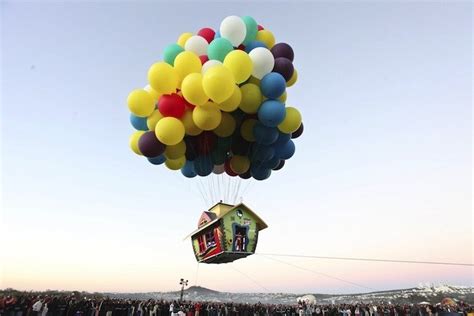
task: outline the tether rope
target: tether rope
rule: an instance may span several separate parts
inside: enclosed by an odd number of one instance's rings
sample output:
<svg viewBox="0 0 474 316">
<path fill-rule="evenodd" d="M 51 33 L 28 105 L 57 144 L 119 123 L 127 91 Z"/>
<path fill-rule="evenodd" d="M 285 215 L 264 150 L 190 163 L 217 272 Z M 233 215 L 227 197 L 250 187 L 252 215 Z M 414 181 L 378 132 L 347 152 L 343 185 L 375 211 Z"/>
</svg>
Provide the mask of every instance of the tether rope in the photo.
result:
<svg viewBox="0 0 474 316">
<path fill-rule="evenodd" d="M 337 277 L 324 273 L 309 269 L 293 264 L 288 262 L 273 258 L 269 256 L 261 254 L 258 254 L 268 259 L 285 264 L 304 271 L 313 273 L 314 274 L 323 276 L 332 279 L 359 287 L 366 289 L 372 290 L 372 291 L 376 290 L 376 289 L 357 283 L 350 281 Z"/>
<path fill-rule="evenodd" d="M 232 269 L 246 277 L 248 279 L 256 285 L 261 288 L 268 292 L 272 292 L 269 289 L 262 285 L 254 279 L 250 277 L 250 276 L 245 273 L 241 271 L 229 264 L 228 266 Z"/>
<path fill-rule="evenodd" d="M 260 253 L 256 253 L 264 256 L 287 257 L 303 258 L 320 259 L 336 260 L 355 261 L 376 262 L 395 263 L 418 264 L 440 265 L 461 266 L 467 266 L 472 267 L 474 264 L 472 263 L 447 262 L 429 261 L 404 260 L 391 259 L 373 258 L 368 258 L 346 257 L 322 256 L 305 255 L 289 254 Z"/>
</svg>

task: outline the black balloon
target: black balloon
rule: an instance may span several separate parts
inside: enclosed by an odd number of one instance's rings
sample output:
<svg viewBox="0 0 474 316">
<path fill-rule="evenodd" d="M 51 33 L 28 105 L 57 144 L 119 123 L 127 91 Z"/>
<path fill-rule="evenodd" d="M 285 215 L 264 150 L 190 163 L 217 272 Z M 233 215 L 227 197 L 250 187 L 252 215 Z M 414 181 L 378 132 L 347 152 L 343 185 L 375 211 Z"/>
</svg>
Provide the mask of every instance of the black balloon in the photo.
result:
<svg viewBox="0 0 474 316">
<path fill-rule="evenodd" d="M 163 144 L 157 139 L 154 131 L 150 131 L 145 133 L 140 137 L 140 138 L 138 142 L 138 147 L 143 155 L 150 158 L 152 157 L 156 157 L 162 154 L 165 150 L 165 145 Z"/>
<path fill-rule="evenodd" d="M 243 179 L 249 179 L 251 178 L 251 174 L 250 169 L 248 170 L 244 173 L 240 174 L 239 177 Z"/>
<path fill-rule="evenodd" d="M 288 58 L 291 61 L 295 60 L 294 59 L 294 53 L 292 48 L 291 47 L 291 46 L 286 43 L 276 43 L 271 49 L 271 51 L 273 55 L 275 58 L 282 57 Z"/>
<path fill-rule="evenodd" d="M 231 147 L 231 150 L 234 155 L 242 155 L 247 156 L 250 150 L 251 143 L 242 138 L 240 135 L 236 135 L 233 139 Z"/>
<path fill-rule="evenodd" d="M 301 136 L 304 130 L 304 128 L 303 121 L 296 131 L 291 134 L 291 138 L 293 139 L 297 138 Z"/>
<path fill-rule="evenodd" d="M 291 78 L 294 72 L 294 67 L 292 63 L 288 58 L 282 57 L 277 57 L 279 58 L 275 58 L 274 69 L 273 67 L 273 72 L 276 72 L 280 74 L 284 77 L 285 81 L 289 81 Z"/>
<path fill-rule="evenodd" d="M 186 160 L 193 161 L 194 161 L 199 154 L 198 155 L 197 148 L 197 144 L 198 140 L 197 136 L 185 136 L 184 139 L 184 141 L 186 145 L 186 150 L 185 154 Z"/>
<path fill-rule="evenodd" d="M 280 160 L 280 161 L 277 167 L 273 168 L 273 170 L 276 170 L 274 171 L 282 169 L 285 164 L 285 160 Z"/>
<path fill-rule="evenodd" d="M 196 137 L 198 138 L 197 145 L 197 152 L 201 155 L 206 155 L 210 153 L 213 149 L 216 143 L 218 136 L 212 132 L 208 131 L 204 131 Z"/>
</svg>

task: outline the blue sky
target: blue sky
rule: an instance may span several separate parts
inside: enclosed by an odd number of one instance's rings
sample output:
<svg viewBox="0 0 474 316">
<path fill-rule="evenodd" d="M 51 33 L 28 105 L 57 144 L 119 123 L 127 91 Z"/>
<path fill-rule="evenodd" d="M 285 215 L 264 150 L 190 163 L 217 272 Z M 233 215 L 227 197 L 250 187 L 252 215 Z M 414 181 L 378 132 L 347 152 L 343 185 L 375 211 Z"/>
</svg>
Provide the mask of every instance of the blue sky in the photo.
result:
<svg viewBox="0 0 474 316">
<path fill-rule="evenodd" d="M 189 180 L 160 166 L 152 166 L 129 150 L 128 141 L 131 131 L 125 99 L 131 90 L 145 86 L 148 67 L 162 58 L 162 50 L 184 32 L 195 32 L 204 26 L 216 28 L 227 15 L 250 15 L 275 34 L 276 39 L 293 45 L 299 82 L 288 90 L 288 104 L 301 109 L 306 133 L 296 141 L 296 154 L 283 169 L 266 181 L 251 184 L 243 199 L 270 225 L 259 237 L 258 251 L 265 252 L 472 262 L 472 203 L 471 199 L 472 145 L 472 5 L 468 2 L 443 3 L 387 2 L 274 2 L 255 3 L 209 2 L 203 4 L 162 2 L 49 2 L 45 3 L 1 2 L 2 45 L 1 131 L 2 139 L 2 220 L 4 239 L 2 287 L 29 289 L 61 288 L 66 289 L 137 291 L 174 289 L 180 276 L 213 289 L 235 291 L 265 291 L 259 284 L 272 291 L 321 292 L 360 292 L 360 288 L 332 279 L 310 274 L 256 255 L 232 265 L 256 280 L 252 282 L 225 265 L 197 266 L 189 242 L 182 239 L 192 230 L 206 205 L 198 191 L 199 180 Z M 291 263 L 378 289 L 411 286 L 426 281 L 473 285 L 472 268 L 434 267 L 298 259 Z"/>
</svg>

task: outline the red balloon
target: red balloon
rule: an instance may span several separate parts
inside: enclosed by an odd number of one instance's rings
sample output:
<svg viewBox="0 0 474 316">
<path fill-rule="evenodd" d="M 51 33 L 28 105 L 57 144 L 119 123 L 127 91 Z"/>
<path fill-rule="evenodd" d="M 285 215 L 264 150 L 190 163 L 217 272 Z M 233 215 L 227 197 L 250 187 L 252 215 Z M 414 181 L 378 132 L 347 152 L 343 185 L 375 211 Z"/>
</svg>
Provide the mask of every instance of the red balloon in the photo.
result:
<svg viewBox="0 0 474 316">
<path fill-rule="evenodd" d="M 241 43 L 238 47 L 239 50 L 245 50 L 245 46 L 242 44 Z"/>
<path fill-rule="evenodd" d="M 203 55 L 199 56 L 202 65 L 209 60 L 208 56 L 206 55 Z"/>
<path fill-rule="evenodd" d="M 204 38 L 209 43 L 211 43 L 215 36 L 215 32 L 213 29 L 209 28 L 202 28 L 202 29 L 198 31 L 197 35 L 198 35 Z"/>
<path fill-rule="evenodd" d="M 238 175 L 239 174 L 237 174 L 231 169 L 230 164 L 230 160 L 226 160 L 224 165 L 224 169 L 226 173 L 230 176 L 234 177 Z"/>
<path fill-rule="evenodd" d="M 258 25 L 258 31 L 263 30 L 264 30 L 264 27 L 260 25 Z"/>
<path fill-rule="evenodd" d="M 161 114 L 165 117 L 172 117 L 179 118 L 183 116 L 185 109 L 186 104 L 184 98 L 175 93 L 170 95 L 162 95 L 158 103 L 158 108 Z"/>
<path fill-rule="evenodd" d="M 198 154 L 202 155 L 206 155 L 210 153 L 214 148 L 217 141 L 217 135 L 216 135 L 211 131 L 205 131 L 203 132 L 197 136 L 197 150 Z"/>
</svg>

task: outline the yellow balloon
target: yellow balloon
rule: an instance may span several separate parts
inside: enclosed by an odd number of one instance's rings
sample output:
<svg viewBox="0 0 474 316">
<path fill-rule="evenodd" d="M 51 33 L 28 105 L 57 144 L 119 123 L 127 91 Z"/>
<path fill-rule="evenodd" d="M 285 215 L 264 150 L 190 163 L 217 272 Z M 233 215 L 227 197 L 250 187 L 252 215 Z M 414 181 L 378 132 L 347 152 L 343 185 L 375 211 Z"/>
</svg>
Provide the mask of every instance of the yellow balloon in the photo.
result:
<svg viewBox="0 0 474 316">
<path fill-rule="evenodd" d="M 223 111 L 221 121 L 218 127 L 213 130 L 213 131 L 217 136 L 222 137 L 227 137 L 232 135 L 236 127 L 236 123 L 235 120 L 231 114 L 224 112 Z"/>
<path fill-rule="evenodd" d="M 212 102 L 208 102 L 201 106 L 195 107 L 193 111 L 193 120 L 197 127 L 203 130 L 209 131 L 214 129 L 219 126 L 220 122 L 221 122 L 222 116 L 221 112 L 216 104 Z"/>
<path fill-rule="evenodd" d="M 294 85 L 298 78 L 298 75 L 296 69 L 294 69 L 294 71 L 291 77 L 286 84 L 287 87 L 292 87 L 290 86 Z"/>
<path fill-rule="evenodd" d="M 138 142 L 140 138 L 145 132 L 146 131 L 135 131 L 131 136 L 129 140 L 129 144 L 132 151 L 138 155 L 142 155 L 141 151 L 140 151 L 138 146 Z"/>
<path fill-rule="evenodd" d="M 170 65 L 164 62 L 158 62 L 151 66 L 148 72 L 148 79 L 149 83 L 153 89 L 162 94 L 170 94 L 175 92 L 178 85 L 178 74 L 176 70 Z"/>
<path fill-rule="evenodd" d="M 230 163 L 231 170 L 238 174 L 242 174 L 249 170 L 250 165 L 250 161 L 248 157 L 246 156 L 242 156 L 236 155 L 231 158 Z"/>
<path fill-rule="evenodd" d="M 185 132 L 187 136 L 188 135 L 194 136 L 198 135 L 203 131 L 199 128 L 198 128 L 194 122 L 193 117 L 193 111 L 188 109 L 187 108 L 184 114 L 181 118 L 183 124 L 185 128 Z"/>
<path fill-rule="evenodd" d="M 250 76 L 250 77 L 247 82 L 248 83 L 252 83 L 257 85 L 260 86 L 260 80 L 257 78 L 253 76 Z"/>
<path fill-rule="evenodd" d="M 202 77 L 201 73 L 191 73 L 185 77 L 181 85 L 181 89 L 182 95 L 188 102 L 194 105 L 199 106 L 205 104 L 209 99 L 205 93 L 202 84 Z"/>
<path fill-rule="evenodd" d="M 164 152 L 165 157 L 168 159 L 177 159 L 183 156 L 185 156 L 184 155 L 186 151 L 186 145 L 184 141 L 182 141 L 178 143 L 178 144 L 170 146 L 167 146 Z"/>
<path fill-rule="evenodd" d="M 248 119 L 244 121 L 243 122 L 241 126 L 240 131 L 240 132 L 243 138 L 248 141 L 251 142 L 255 142 L 256 140 L 253 131 L 254 126 L 255 126 L 258 121 L 259 120 L 253 119 Z"/>
<path fill-rule="evenodd" d="M 155 125 L 156 127 L 157 122 L 163 118 L 163 115 L 158 111 L 160 110 L 154 110 L 151 115 L 147 118 L 147 125 L 149 130 L 151 131 L 155 130 Z"/>
<path fill-rule="evenodd" d="M 192 73 L 200 73 L 202 67 L 201 62 L 198 56 L 194 53 L 190 51 L 183 51 L 177 55 L 174 61 L 174 67 L 178 75 L 178 87 L 180 87 L 183 79 L 188 75 Z"/>
<path fill-rule="evenodd" d="M 275 42 L 275 38 L 273 34 L 273 33 L 268 30 L 264 29 L 266 30 L 261 30 L 257 32 L 256 40 L 264 43 L 268 49 L 270 49 L 274 46 Z"/>
<path fill-rule="evenodd" d="M 301 114 L 300 113 L 296 108 L 292 107 L 287 107 L 286 110 L 286 115 L 284 121 L 277 126 L 279 130 L 284 133 L 292 133 L 298 129 L 301 124 L 302 120 Z"/>
<path fill-rule="evenodd" d="M 229 98 L 223 102 L 218 104 L 219 108 L 223 111 L 228 112 L 232 112 L 237 109 L 240 103 L 241 103 L 242 95 L 241 91 L 239 87 L 240 86 L 235 85 L 234 87 L 234 91 L 230 98 Z"/>
<path fill-rule="evenodd" d="M 177 44 L 184 48 L 186 42 L 189 38 L 193 36 L 193 34 L 189 32 L 185 32 L 187 33 L 182 33 L 179 37 L 177 41 Z"/>
<path fill-rule="evenodd" d="M 234 91 L 235 87 L 235 83 L 234 78 L 231 71 L 227 68 L 221 65 L 216 65 L 207 70 L 203 77 L 203 87 L 206 94 L 210 99 L 217 103 L 221 103 L 230 98 Z"/>
<path fill-rule="evenodd" d="M 155 103 L 152 96 L 144 89 L 135 89 L 128 95 L 127 102 L 129 110 L 135 115 L 141 117 L 146 117 L 152 113 L 155 107 Z"/>
<path fill-rule="evenodd" d="M 183 123 L 179 119 L 172 117 L 165 117 L 158 121 L 155 127 L 155 132 L 157 139 L 161 142 L 166 145 L 175 145 L 182 141 L 184 137 L 185 133 L 185 129 Z"/>
<path fill-rule="evenodd" d="M 234 76 L 235 82 L 238 84 L 245 82 L 249 78 L 252 73 L 253 65 L 252 61 L 249 56 L 245 51 L 241 50 L 234 50 L 229 53 L 226 56 L 223 63 L 224 66 L 230 69 Z"/>
<path fill-rule="evenodd" d="M 185 166 L 186 160 L 185 156 L 182 156 L 176 159 L 168 159 L 165 161 L 165 165 L 171 170 L 178 170 Z"/>
<path fill-rule="evenodd" d="M 153 98 L 156 104 L 157 100 L 158 101 L 162 94 L 159 92 L 155 90 L 149 85 L 148 85 L 144 88 L 144 90 L 148 91 Z"/>
<path fill-rule="evenodd" d="M 287 99 L 287 95 L 286 90 L 278 99 L 280 102 L 285 103 Z"/>
<path fill-rule="evenodd" d="M 258 110 L 261 104 L 263 99 L 262 94 L 259 87 L 255 84 L 247 83 L 240 87 L 242 98 L 241 102 L 239 106 L 242 111 L 249 114 L 257 113 Z"/>
</svg>

